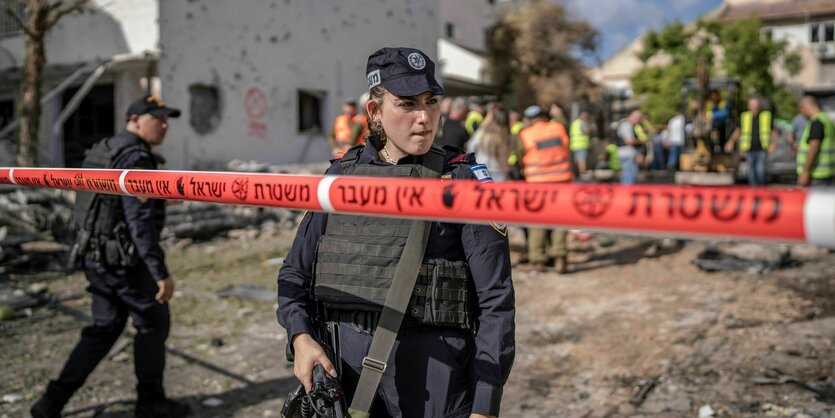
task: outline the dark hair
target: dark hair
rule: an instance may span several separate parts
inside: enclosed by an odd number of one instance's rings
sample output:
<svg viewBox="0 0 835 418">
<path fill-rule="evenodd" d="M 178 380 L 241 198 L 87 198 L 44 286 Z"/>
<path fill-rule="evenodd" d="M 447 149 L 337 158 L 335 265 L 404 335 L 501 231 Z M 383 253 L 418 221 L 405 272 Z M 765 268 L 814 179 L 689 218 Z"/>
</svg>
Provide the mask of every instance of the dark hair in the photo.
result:
<svg viewBox="0 0 835 418">
<path fill-rule="evenodd" d="M 381 123 L 376 123 L 372 120 L 369 120 L 369 132 L 367 140 L 378 151 L 383 149 L 386 143 L 386 136 Z M 370 89 L 370 99 L 381 101 L 387 91 L 381 84 Z M 379 112 L 382 112 L 381 107 Z"/>
</svg>

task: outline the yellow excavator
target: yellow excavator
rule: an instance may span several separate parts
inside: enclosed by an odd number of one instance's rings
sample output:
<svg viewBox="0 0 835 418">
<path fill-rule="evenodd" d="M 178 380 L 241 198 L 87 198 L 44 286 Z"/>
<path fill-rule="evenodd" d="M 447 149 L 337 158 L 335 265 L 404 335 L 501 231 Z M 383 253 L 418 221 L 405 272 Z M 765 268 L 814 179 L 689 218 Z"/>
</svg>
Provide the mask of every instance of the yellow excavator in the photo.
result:
<svg viewBox="0 0 835 418">
<path fill-rule="evenodd" d="M 675 182 L 681 184 L 718 185 L 734 185 L 734 173 L 739 163 L 738 153 L 729 154 L 724 151 L 725 142 L 735 127 L 739 117 L 740 87 L 739 81 L 731 78 L 718 78 L 709 80 L 702 73 L 699 78 L 687 79 L 682 88 L 682 107 L 687 122 L 691 127 L 685 149 L 680 158 L 680 171 L 676 173 Z"/>
</svg>

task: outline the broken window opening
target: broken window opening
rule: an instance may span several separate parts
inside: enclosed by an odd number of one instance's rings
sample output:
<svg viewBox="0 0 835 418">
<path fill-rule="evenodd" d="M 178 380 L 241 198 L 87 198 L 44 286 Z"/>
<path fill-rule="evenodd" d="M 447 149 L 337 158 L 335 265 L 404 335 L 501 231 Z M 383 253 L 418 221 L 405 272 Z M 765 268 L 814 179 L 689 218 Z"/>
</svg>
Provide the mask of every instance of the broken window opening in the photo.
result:
<svg viewBox="0 0 835 418">
<path fill-rule="evenodd" d="M 298 131 L 301 133 L 310 132 L 315 133 L 322 132 L 322 111 L 324 102 L 327 92 L 314 90 L 298 90 Z"/>
<path fill-rule="evenodd" d="M 221 109 L 219 93 L 217 87 L 211 85 L 193 84 L 189 86 L 190 100 L 190 108 L 189 123 L 197 134 L 202 136 L 212 132 L 218 127 L 221 121 Z"/>
</svg>

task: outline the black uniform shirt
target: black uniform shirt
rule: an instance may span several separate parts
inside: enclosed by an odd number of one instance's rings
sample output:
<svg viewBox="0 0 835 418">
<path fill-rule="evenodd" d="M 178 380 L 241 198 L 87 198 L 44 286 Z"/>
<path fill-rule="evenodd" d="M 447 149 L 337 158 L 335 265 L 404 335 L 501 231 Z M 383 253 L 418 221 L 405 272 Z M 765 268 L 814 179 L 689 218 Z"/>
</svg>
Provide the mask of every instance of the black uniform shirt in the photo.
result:
<svg viewBox="0 0 835 418">
<path fill-rule="evenodd" d="M 749 151 L 764 151 L 761 140 L 760 135 L 760 131 L 759 114 L 753 117 L 752 122 L 751 141 L 751 145 Z M 770 136 L 773 129 L 773 120 L 768 130 Z"/>
<path fill-rule="evenodd" d="M 467 142 L 470 138 L 469 134 L 466 130 L 462 121 L 447 119 L 443 125 L 443 136 L 437 139 L 435 143 L 436 146 L 442 147 L 446 145 L 450 145 L 459 148 L 464 149 Z"/>
<path fill-rule="evenodd" d="M 515 299 L 512 281 L 508 242 L 505 234 L 490 225 L 462 224 L 433 222 L 425 257 L 467 261 L 471 272 L 478 301 L 477 312 L 477 330 L 475 334 L 475 374 L 474 411 L 490 411 L 492 415 L 498 415 L 503 386 L 509 375 L 515 354 Z M 289 343 L 299 333 L 313 333 L 310 318 L 313 307 L 309 294 L 318 238 L 325 233 L 328 214 L 309 212 L 304 216 L 291 249 L 278 275 L 278 321 L 287 330 Z M 379 157 L 376 150 L 368 142 L 358 158 L 357 164 L 386 165 Z M 466 163 L 444 168 L 456 179 L 475 179 L 474 175 Z M 340 174 L 338 160 L 327 170 L 327 174 Z M 412 162 L 412 156 L 400 160 L 400 164 Z M 453 156 L 448 150 L 447 161 Z"/>
<path fill-rule="evenodd" d="M 824 128 L 823 123 L 818 120 L 810 121 L 811 124 L 809 128 L 809 135 L 807 139 L 807 143 L 811 143 L 811 141 L 816 140 L 823 140 L 824 136 Z"/>
<path fill-rule="evenodd" d="M 125 220 L 140 258 L 145 264 L 154 280 L 163 280 L 169 277 L 169 273 L 165 263 L 165 256 L 160 244 L 160 236 L 165 220 L 165 201 L 158 199 L 141 199 L 129 196 L 120 196 L 121 203 Z M 157 162 L 152 153 L 149 145 L 135 134 L 127 131 L 123 131 L 112 137 L 107 139 L 110 148 L 119 148 L 131 145 L 140 145 L 139 149 L 124 156 L 118 160 L 113 168 L 117 169 L 142 169 L 153 170 L 157 169 Z"/>
</svg>

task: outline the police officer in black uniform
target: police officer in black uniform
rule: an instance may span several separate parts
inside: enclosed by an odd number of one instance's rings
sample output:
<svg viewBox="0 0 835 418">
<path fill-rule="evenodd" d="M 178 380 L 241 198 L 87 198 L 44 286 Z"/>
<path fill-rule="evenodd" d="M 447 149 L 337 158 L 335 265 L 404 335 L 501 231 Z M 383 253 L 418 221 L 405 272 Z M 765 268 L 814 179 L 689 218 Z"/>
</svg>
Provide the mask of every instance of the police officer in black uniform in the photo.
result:
<svg viewBox="0 0 835 418">
<path fill-rule="evenodd" d="M 65 404 L 109 351 L 122 332 L 130 316 L 137 331 L 134 341 L 135 371 L 138 380 L 135 416 L 139 418 L 183 417 L 189 414 L 189 406 L 166 398 L 163 386 L 163 373 L 165 365 L 165 342 L 169 334 L 170 318 L 168 303 L 174 293 L 174 284 L 166 266 L 163 251 L 159 243 L 165 215 L 165 201 L 152 199 L 79 192 L 76 205 L 76 220 L 80 226 L 78 243 L 75 248 L 88 280 L 92 299 L 93 324 L 83 329 L 80 340 L 72 352 L 58 378 L 50 382 L 45 393 L 31 408 L 33 418 L 59 417 Z M 132 103 L 127 112 L 127 124 L 125 130 L 94 145 L 85 158 L 84 168 L 141 169 L 157 169 L 159 159 L 151 152 L 151 147 L 162 143 L 166 135 L 169 117 L 179 117 L 181 111 L 166 106 L 155 96 L 146 96 Z"/>
<path fill-rule="evenodd" d="M 383 360 L 382 375 L 370 412 L 372 417 L 475 417 L 498 416 L 503 388 L 515 357 L 515 308 L 508 245 L 505 226 L 430 222 L 428 242 L 414 290 L 389 358 Z M 291 350 L 295 357 L 294 373 L 307 390 L 311 390 L 312 370 L 317 363 L 338 379 L 349 401 L 354 396 L 364 365 L 373 364 L 367 358 L 390 284 L 412 221 L 399 219 L 316 213 L 305 214 L 291 249 L 278 276 L 278 321 L 287 331 Z M 444 180 L 471 179 L 491 181 L 485 168 L 457 149 L 432 147 L 440 116 L 439 100 L 444 91 L 434 78 L 434 63 L 421 51 L 409 48 L 382 48 L 369 57 L 367 71 L 371 98 L 367 105 L 371 131 L 366 145 L 353 147 L 341 160 L 334 161 L 326 174 L 398 177 L 431 177 L 434 172 Z M 336 330 L 321 338 L 319 324 L 324 321 Z M 322 344 L 332 337 L 333 344 Z"/>
</svg>

